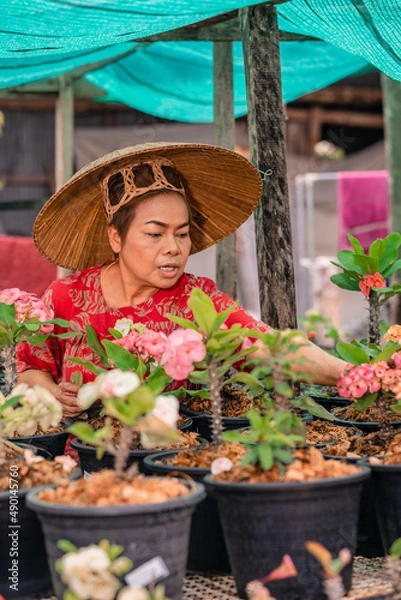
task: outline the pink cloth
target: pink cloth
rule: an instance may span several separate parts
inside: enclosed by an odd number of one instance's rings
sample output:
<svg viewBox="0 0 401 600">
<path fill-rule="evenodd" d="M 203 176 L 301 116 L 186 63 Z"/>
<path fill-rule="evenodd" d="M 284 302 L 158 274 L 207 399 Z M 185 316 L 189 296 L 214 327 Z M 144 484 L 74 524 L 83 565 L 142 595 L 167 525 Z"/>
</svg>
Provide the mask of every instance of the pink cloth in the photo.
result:
<svg viewBox="0 0 401 600">
<path fill-rule="evenodd" d="M 50 263 L 39 253 L 34 244 L 32 238 L 15 236 L 0 235 L 0 289 L 5 289 L 13 287 L 17 287 L 25 291 L 41 296 L 50 284 L 57 276 L 57 266 Z"/>
<path fill-rule="evenodd" d="M 378 237 L 382 238 L 389 234 L 389 205 L 388 182 L 388 172 L 383 170 L 376 171 L 362 171 L 338 172 L 337 195 L 339 226 L 339 249 L 347 249 L 352 248 L 346 234 L 350 233 L 359 240 L 364 250 L 368 251 L 370 244 Z"/>
</svg>

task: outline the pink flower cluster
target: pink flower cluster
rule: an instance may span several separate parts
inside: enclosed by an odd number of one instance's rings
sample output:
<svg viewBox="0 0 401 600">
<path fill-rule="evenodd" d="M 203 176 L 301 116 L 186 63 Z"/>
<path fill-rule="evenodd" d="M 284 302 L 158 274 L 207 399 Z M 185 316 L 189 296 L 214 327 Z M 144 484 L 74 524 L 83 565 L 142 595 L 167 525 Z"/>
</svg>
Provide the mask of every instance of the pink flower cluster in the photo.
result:
<svg viewBox="0 0 401 600">
<path fill-rule="evenodd" d="M 23 291 L 18 288 L 9 288 L 0 292 L 0 302 L 9 305 L 14 304 L 16 313 L 16 322 L 21 324 L 32 318 L 36 318 L 41 322 L 53 319 L 54 318 L 54 314 L 53 310 L 44 304 L 43 301 L 34 294 Z M 54 324 L 45 324 L 47 325 L 42 325 L 39 331 L 43 334 L 51 333 L 54 328 Z"/>
<path fill-rule="evenodd" d="M 377 288 L 381 288 L 386 287 L 386 281 L 380 273 L 376 272 L 375 274 L 371 274 L 363 276 L 358 285 L 364 296 L 368 299 L 371 287 Z"/>
<path fill-rule="evenodd" d="M 165 350 L 167 342 L 167 337 L 164 333 L 151 330 L 147 330 L 141 334 L 133 328 L 126 336 L 112 341 L 131 352 L 131 353 L 136 355 L 145 363 L 152 358 L 159 361 Z"/>
<path fill-rule="evenodd" d="M 174 379 L 180 381 L 185 379 L 194 369 L 193 363 L 200 361 L 206 356 L 206 348 L 204 344 L 202 335 L 193 329 L 178 329 L 170 334 L 167 339 L 167 343 L 162 357 L 160 362 L 164 367 L 167 374 Z"/>
<path fill-rule="evenodd" d="M 392 354 L 391 360 L 394 364 L 394 367 L 383 361 L 376 363 L 366 364 L 362 364 L 358 366 L 348 365 L 340 375 L 337 385 L 340 396 L 356 401 L 363 397 L 367 393 L 374 393 L 380 390 L 394 394 L 396 400 L 401 399 L 401 351 Z"/>
<path fill-rule="evenodd" d="M 145 363 L 152 359 L 163 365 L 167 374 L 174 379 L 178 381 L 184 380 L 194 368 L 193 363 L 202 360 L 207 352 L 204 344 L 202 335 L 196 331 L 191 329 L 179 329 L 173 332 L 168 336 L 161 332 L 157 332 L 150 330 L 140 333 L 133 328 L 127 335 L 119 339 L 113 340 L 117 344 L 123 347 L 140 358 Z"/>
</svg>

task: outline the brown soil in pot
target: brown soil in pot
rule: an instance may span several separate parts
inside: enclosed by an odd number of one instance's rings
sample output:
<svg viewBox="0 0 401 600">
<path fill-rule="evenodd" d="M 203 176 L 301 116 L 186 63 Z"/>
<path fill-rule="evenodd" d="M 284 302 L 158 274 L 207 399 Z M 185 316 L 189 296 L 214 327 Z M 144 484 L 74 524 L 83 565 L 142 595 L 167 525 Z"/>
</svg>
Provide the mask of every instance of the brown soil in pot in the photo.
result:
<svg viewBox="0 0 401 600">
<path fill-rule="evenodd" d="M 176 455 L 171 457 L 166 458 L 162 461 L 166 464 L 183 467 L 195 467 L 208 469 L 215 459 L 223 457 L 229 458 L 234 463 L 238 463 L 246 453 L 247 451 L 241 444 L 229 442 L 224 442 L 218 446 L 211 444 L 204 448 L 192 450 L 183 450 Z"/>
<path fill-rule="evenodd" d="M 60 424 L 54 427 L 50 427 L 48 430 L 44 431 L 38 425 L 38 428 L 36 432 L 31 436 L 32 435 L 26 436 L 27 435 L 18 434 L 16 431 L 12 437 L 18 438 L 21 437 L 32 437 L 52 434 L 66 431 L 66 427 L 61 422 Z"/>
<path fill-rule="evenodd" d="M 151 449 L 154 450 L 163 450 L 180 448 L 184 447 L 195 446 L 199 444 L 199 434 L 196 432 L 180 432 L 180 438 L 164 446 L 157 446 Z M 111 425 L 112 436 L 110 441 L 118 448 L 121 431 L 123 425 L 118 421 L 113 421 Z M 145 450 L 140 441 L 140 432 L 134 432 L 134 436 L 130 448 L 132 450 Z M 96 430 L 102 428 L 105 424 L 105 417 L 101 417 L 99 416 L 87 422 Z M 91 446 L 82 442 L 85 445 Z"/>
<path fill-rule="evenodd" d="M 380 422 L 380 410 L 374 402 L 369 407 L 363 410 L 356 410 L 352 404 L 350 406 L 342 407 L 336 407 L 331 410 L 332 414 L 337 418 L 349 421 L 358 422 Z M 388 417 L 392 422 L 401 421 L 400 415 L 395 413 L 389 409 L 388 412 Z"/>
<path fill-rule="evenodd" d="M 284 474 L 281 474 L 278 467 L 274 466 L 268 471 L 263 471 L 260 466 L 248 465 L 242 467 L 237 464 L 230 470 L 213 477 L 220 481 L 257 483 L 274 482 L 297 482 L 344 476 L 359 472 L 361 468 L 337 460 L 329 459 L 325 459 L 322 453 L 318 449 L 313 448 L 301 449 L 294 451 L 294 462 L 286 467 Z"/>
<path fill-rule="evenodd" d="M 328 421 L 320 419 L 316 419 L 307 423 L 307 436 L 306 440 L 307 444 L 328 444 L 323 450 L 324 454 L 332 456 L 354 458 L 358 458 L 401 453 L 401 434 L 400 430 L 395 428 L 391 438 L 383 438 L 381 431 L 363 432 L 353 427 L 337 426 Z"/>
<path fill-rule="evenodd" d="M 247 411 L 253 408 L 257 410 L 264 410 L 265 406 L 259 398 L 253 398 L 249 396 L 243 391 L 242 387 L 235 384 L 230 384 L 223 387 L 221 391 L 221 403 L 222 413 L 224 417 L 244 417 Z M 199 396 L 193 396 L 185 399 L 183 403 L 188 408 L 196 412 L 211 414 L 210 400 Z"/>
<path fill-rule="evenodd" d="M 56 488 L 48 488 L 40 492 L 38 496 L 41 501 L 67 505 L 80 506 L 92 505 L 99 506 L 157 503 L 186 495 L 191 491 L 177 479 L 172 477 L 145 477 L 141 475 L 137 475 L 129 481 L 118 477 L 114 471 L 106 469 L 92 475 L 87 479 L 82 478 L 77 481 L 64 483 Z"/>
<path fill-rule="evenodd" d="M 60 484 L 69 479 L 71 471 L 65 471 L 61 462 L 44 459 L 39 462 L 30 463 L 25 461 L 24 456 L 16 458 L 10 458 L 4 463 L 0 465 L 0 492 L 10 490 L 10 479 L 18 479 L 18 489 L 27 489 L 48 484 Z"/>
</svg>

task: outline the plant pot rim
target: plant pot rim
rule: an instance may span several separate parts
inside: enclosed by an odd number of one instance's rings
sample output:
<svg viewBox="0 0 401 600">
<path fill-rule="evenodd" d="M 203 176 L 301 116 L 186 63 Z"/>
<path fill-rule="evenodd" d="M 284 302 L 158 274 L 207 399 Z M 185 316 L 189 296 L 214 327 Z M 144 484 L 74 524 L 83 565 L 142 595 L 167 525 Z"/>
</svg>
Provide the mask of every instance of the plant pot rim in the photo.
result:
<svg viewBox="0 0 401 600">
<path fill-rule="evenodd" d="M 212 419 L 212 413 L 203 413 L 195 411 L 189 408 L 183 404 L 181 404 L 180 408 L 183 415 L 194 419 L 195 424 L 197 418 L 204 418 L 210 420 Z M 223 422 L 231 423 L 229 422 L 238 423 L 242 421 L 247 424 L 249 424 L 249 419 L 246 417 L 236 417 L 222 416 Z M 187 415 L 185 414 L 187 411 Z"/>
<path fill-rule="evenodd" d="M 93 457 L 96 453 L 96 447 L 87 445 L 82 443 L 77 438 L 71 439 L 71 447 L 76 450 L 81 450 L 86 452 Z M 153 454 L 164 452 L 163 450 L 157 449 L 133 449 L 128 452 L 130 457 L 134 456 L 139 458 L 143 457 L 145 458 L 150 455 L 155 455 Z M 182 449 L 182 450 L 186 449 L 195 448 L 193 449 L 204 447 L 210 443 L 204 438 L 199 437 L 200 444 L 196 446 L 190 446 L 177 449 L 165 450 L 171 452 L 177 452 Z M 112 456 L 109 451 L 105 451 L 104 456 Z"/>
<path fill-rule="evenodd" d="M 51 433 L 39 434 L 28 436 L 18 436 L 8 437 L 4 438 L 15 443 L 16 443 L 20 442 L 25 444 L 26 440 L 31 440 L 47 438 L 53 438 L 62 436 L 66 436 L 68 437 L 70 435 L 68 431 L 64 429 L 64 431 L 55 432 Z"/>
<path fill-rule="evenodd" d="M 129 514 L 145 514 L 171 510 L 186 506 L 191 506 L 197 503 L 205 497 L 206 493 L 203 484 L 196 482 L 190 482 L 196 488 L 185 496 L 181 496 L 158 503 L 138 504 L 123 504 L 102 506 L 90 505 L 71 505 L 56 503 L 44 502 L 37 498 L 38 493 L 49 486 L 42 486 L 33 490 L 27 495 L 26 504 L 28 508 L 41 514 L 56 515 L 62 515 L 66 516 L 71 515 L 91 518 L 111 516 L 121 516 Z M 190 485 L 187 480 L 181 479 L 180 482 L 189 487 Z"/>
<path fill-rule="evenodd" d="M 401 472 L 401 464 L 374 464 L 369 463 L 369 457 L 364 457 L 358 460 L 358 466 L 366 466 L 371 469 L 372 472 L 377 471 L 375 472 L 391 471 L 395 473 L 397 472 Z"/>
<path fill-rule="evenodd" d="M 217 491 L 231 492 L 254 493 L 264 493 L 268 491 L 269 493 L 294 492 L 304 489 L 312 489 L 316 487 L 323 488 L 335 487 L 339 484 L 347 484 L 366 480 L 370 477 L 371 471 L 370 467 L 359 465 L 360 472 L 338 477 L 323 478 L 312 480 L 292 482 L 269 482 L 257 483 L 217 481 L 211 475 L 207 475 L 204 480 L 206 488 L 211 488 Z"/>
<path fill-rule="evenodd" d="M 350 426 L 358 428 L 361 430 L 375 429 L 379 429 L 380 423 L 377 421 L 350 421 L 342 419 L 335 417 L 332 422 L 335 426 L 335 424 Z M 401 427 L 401 421 L 394 421 L 390 423 L 392 427 Z"/>
<path fill-rule="evenodd" d="M 161 468 L 166 467 L 166 469 L 176 471 L 180 473 L 185 473 L 189 475 L 206 475 L 211 472 L 211 468 L 205 467 L 188 466 L 168 465 L 163 463 L 160 465 L 155 465 L 155 462 L 159 459 L 175 455 L 180 452 L 174 449 L 174 450 L 159 451 L 159 452 L 149 455 L 144 459 L 144 463 L 147 467 L 160 466 Z M 191 449 L 197 450 L 197 447 L 192 447 Z"/>
</svg>

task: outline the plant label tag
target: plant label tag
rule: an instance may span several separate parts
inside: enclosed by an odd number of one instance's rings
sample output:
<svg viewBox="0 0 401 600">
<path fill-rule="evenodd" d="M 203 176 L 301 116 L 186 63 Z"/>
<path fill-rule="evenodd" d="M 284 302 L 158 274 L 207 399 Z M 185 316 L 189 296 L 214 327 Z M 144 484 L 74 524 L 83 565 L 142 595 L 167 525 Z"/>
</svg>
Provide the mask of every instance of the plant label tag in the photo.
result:
<svg viewBox="0 0 401 600">
<path fill-rule="evenodd" d="M 166 578 L 170 573 L 162 557 L 161 556 L 157 556 L 148 561 L 132 571 L 125 576 L 125 580 L 128 585 L 137 586 L 145 586 L 151 583 L 154 583 L 158 580 Z"/>
<path fill-rule="evenodd" d="M 84 470 L 83 474 L 84 478 L 84 479 L 88 479 L 91 475 L 91 473 Z"/>
</svg>

